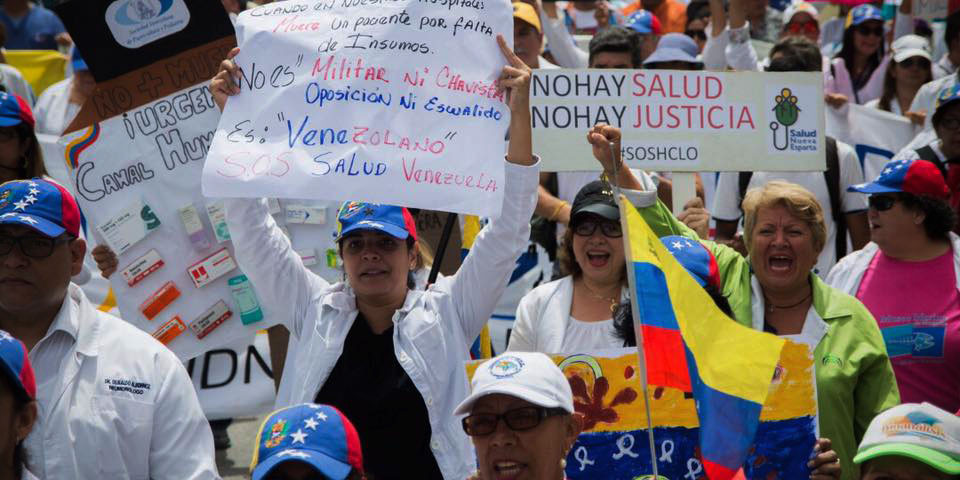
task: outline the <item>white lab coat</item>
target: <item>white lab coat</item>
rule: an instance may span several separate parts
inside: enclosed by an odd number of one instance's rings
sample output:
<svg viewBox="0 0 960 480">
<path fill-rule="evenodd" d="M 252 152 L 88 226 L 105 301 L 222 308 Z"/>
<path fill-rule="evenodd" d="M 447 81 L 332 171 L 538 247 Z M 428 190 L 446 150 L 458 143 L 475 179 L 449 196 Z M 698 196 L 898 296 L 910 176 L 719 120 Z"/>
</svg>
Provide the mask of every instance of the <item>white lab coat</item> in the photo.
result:
<svg viewBox="0 0 960 480">
<path fill-rule="evenodd" d="M 826 279 L 826 283 L 839 290 L 852 296 L 856 296 L 865 273 L 871 262 L 879 251 L 878 244 L 871 242 L 862 249 L 849 254 L 837 263 L 830 271 Z M 954 267 L 956 275 L 956 288 L 960 291 L 960 237 L 950 231 L 949 235 L 954 258 Z"/>
<path fill-rule="evenodd" d="M 219 479 L 215 461 L 212 433 L 202 411 L 193 386 L 183 365 L 171 351 L 147 334 L 124 321 L 95 309 L 78 287 L 71 283 L 68 292 L 74 302 L 64 301 L 65 308 L 71 308 L 78 321 L 78 336 L 70 352 L 62 361 L 51 402 L 47 404 L 43 431 L 34 430 L 26 441 L 28 460 L 32 448 L 43 448 L 44 465 L 30 465 L 30 470 L 40 478 L 61 480 L 76 479 L 160 479 L 178 480 Z"/>
<path fill-rule="evenodd" d="M 573 292 L 573 277 L 569 275 L 537 287 L 522 298 L 518 307 L 515 320 L 508 347 L 508 351 L 522 351 L 552 353 L 561 353 L 570 320 Z M 621 302 L 628 300 L 628 291 L 625 287 L 621 293 Z"/>
<path fill-rule="evenodd" d="M 463 364 L 470 359 L 469 348 L 488 320 L 514 269 L 516 259 L 528 245 L 530 217 L 534 211 L 540 164 L 528 167 L 506 163 L 502 216 L 493 220 L 480 232 L 472 249 L 455 275 L 441 279 L 425 291 L 409 290 L 404 304 L 394 315 L 393 342 L 398 360 L 424 399 L 432 433 L 431 446 L 444 479 L 465 479 L 476 467 L 474 448 L 453 412 L 456 405 L 468 395 L 470 388 Z M 226 216 L 234 246 L 237 262 L 254 286 L 264 308 L 271 307 L 268 317 L 282 320 L 290 331 L 295 356 L 286 365 L 277 397 L 277 408 L 313 401 L 342 354 L 345 340 L 358 313 L 354 292 L 346 282 L 331 284 L 306 269 L 270 215 L 265 200 L 226 199 Z"/>
</svg>

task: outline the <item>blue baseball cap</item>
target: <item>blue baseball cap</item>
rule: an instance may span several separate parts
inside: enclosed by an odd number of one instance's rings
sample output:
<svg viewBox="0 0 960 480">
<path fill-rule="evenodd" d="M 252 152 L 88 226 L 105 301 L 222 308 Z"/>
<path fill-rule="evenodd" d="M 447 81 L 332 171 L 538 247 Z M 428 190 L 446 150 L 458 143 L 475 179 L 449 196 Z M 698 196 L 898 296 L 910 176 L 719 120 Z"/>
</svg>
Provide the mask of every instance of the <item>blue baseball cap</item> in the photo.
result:
<svg viewBox="0 0 960 480">
<path fill-rule="evenodd" d="M 848 191 L 853 191 L 870 194 L 903 192 L 912 194 L 929 196 L 944 199 L 949 197 L 950 191 L 939 169 L 932 162 L 916 159 L 914 160 L 894 160 L 887 163 L 879 176 L 871 182 L 848 186 Z"/>
<path fill-rule="evenodd" d="M 709 284 L 720 288 L 721 284 L 718 265 L 713 254 L 701 242 L 685 237 L 673 235 L 659 238 L 664 246 L 693 277 L 702 288 Z"/>
<path fill-rule="evenodd" d="M 0 330 L 0 372 L 8 378 L 17 390 L 17 394 L 26 399 L 36 399 L 36 383 L 34 374 L 25 345 L 19 340 L 11 336 L 8 332 Z"/>
<path fill-rule="evenodd" d="M 74 47 L 71 54 L 71 67 L 74 72 L 81 71 L 88 71 L 89 69 L 85 61 L 81 55 L 78 48 Z"/>
<path fill-rule="evenodd" d="M 263 422 L 256 440 L 255 449 L 250 469 L 252 480 L 261 480 L 282 463 L 290 461 L 299 461 L 312 466 L 327 478 L 334 480 L 344 480 L 354 470 L 363 473 L 363 460 L 359 437 L 352 423 L 337 408 L 327 405 L 306 403 L 274 411 Z"/>
<path fill-rule="evenodd" d="M 884 20 L 881 10 L 875 6 L 868 4 L 862 4 L 849 11 L 845 24 L 845 28 L 859 25 L 867 21 L 874 20 L 883 22 Z"/>
<path fill-rule="evenodd" d="M 21 225 L 29 227 L 48 237 L 58 237 L 65 232 L 75 237 L 79 237 L 80 219 L 80 211 L 73 196 L 62 186 L 52 181 L 38 178 L 27 180 L 13 180 L 0 185 L 0 225 Z"/>
<path fill-rule="evenodd" d="M 408 222 L 412 221 L 412 216 L 405 208 L 388 205 L 351 201 L 342 204 L 338 214 L 338 227 L 335 237 L 338 241 L 351 232 L 358 230 L 368 230 L 379 231 L 398 239 L 406 239 L 412 233 Z"/>
<path fill-rule="evenodd" d="M 647 10 L 639 10 L 630 15 L 626 21 L 624 26 L 629 28 L 640 34 L 650 34 L 659 35 L 662 31 L 660 22 L 657 17 Z"/>
<path fill-rule="evenodd" d="M 942 89 L 937 96 L 935 103 L 935 112 L 939 112 L 941 108 L 960 100 L 960 84 L 956 84 L 952 86 Z"/>
<path fill-rule="evenodd" d="M 35 118 L 29 105 L 20 95 L 4 92 L 0 92 L 0 127 L 10 127 L 25 123 L 29 125 L 32 129 L 35 125 Z"/>
<path fill-rule="evenodd" d="M 643 63 L 644 66 L 654 63 L 677 61 L 703 65 L 697 58 L 700 49 L 692 38 L 682 33 L 669 33 L 662 36 L 659 41 L 656 49 Z"/>
</svg>

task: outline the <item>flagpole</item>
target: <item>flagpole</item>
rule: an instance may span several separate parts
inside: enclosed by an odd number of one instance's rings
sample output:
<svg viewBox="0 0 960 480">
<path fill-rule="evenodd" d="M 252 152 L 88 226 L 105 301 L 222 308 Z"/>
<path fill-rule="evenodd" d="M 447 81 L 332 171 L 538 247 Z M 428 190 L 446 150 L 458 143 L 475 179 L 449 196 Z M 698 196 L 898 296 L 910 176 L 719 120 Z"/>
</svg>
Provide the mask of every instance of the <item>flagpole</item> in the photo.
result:
<svg viewBox="0 0 960 480">
<path fill-rule="evenodd" d="M 638 364 L 647 420 L 649 446 L 654 478 L 659 480 L 659 475 L 650 403 L 645 355 L 643 348 L 643 337 L 639 312 L 636 298 L 631 298 L 630 302 L 638 354 Z M 615 197 L 620 209 L 621 228 L 624 233 L 624 245 L 628 258 L 631 251 L 630 246 L 629 228 L 624 211 L 623 198 L 619 184 L 619 162 L 616 161 L 615 146 L 613 142 L 609 142 L 608 145 L 613 166 Z M 637 289 L 634 266 L 632 261 L 627 261 L 627 271 L 628 283 L 631 293 L 636 293 Z"/>
</svg>

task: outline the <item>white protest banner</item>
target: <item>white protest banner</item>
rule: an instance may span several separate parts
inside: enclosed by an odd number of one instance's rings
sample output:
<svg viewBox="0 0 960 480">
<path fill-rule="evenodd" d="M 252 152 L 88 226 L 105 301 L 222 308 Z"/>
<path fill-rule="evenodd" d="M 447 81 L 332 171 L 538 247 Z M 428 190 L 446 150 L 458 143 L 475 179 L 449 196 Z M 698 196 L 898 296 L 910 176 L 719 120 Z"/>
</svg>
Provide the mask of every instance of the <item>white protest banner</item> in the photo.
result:
<svg viewBox="0 0 960 480">
<path fill-rule="evenodd" d="M 258 333 L 252 336 L 207 352 L 186 362 L 186 367 L 196 389 L 201 406 L 208 420 L 214 420 L 241 417 L 259 416 L 272 410 L 275 400 L 275 386 L 266 333 Z"/>
<path fill-rule="evenodd" d="M 914 18 L 918 18 L 930 21 L 935 20 L 944 19 L 951 13 L 960 9 L 960 0 L 913 0 L 913 7 L 912 14 Z"/>
<path fill-rule="evenodd" d="M 621 128 L 623 133 L 622 154 L 627 167 L 649 170 L 692 172 L 697 171 L 744 171 L 748 170 L 791 171 L 824 170 L 822 76 L 816 73 L 726 72 L 694 72 L 639 70 L 537 70 L 534 74 L 531 93 L 534 149 L 543 159 L 543 169 L 549 171 L 595 170 L 598 166 L 584 137 L 587 130 L 597 123 L 606 123 Z"/>
<path fill-rule="evenodd" d="M 849 103 L 845 109 L 826 108 L 826 134 L 854 147 L 864 171 L 864 178 L 869 181 L 877 177 L 886 163 L 914 138 L 918 128 L 904 117 L 877 109 Z"/>
<path fill-rule="evenodd" d="M 202 165 L 219 113 L 207 86 L 200 84 L 62 137 L 68 172 L 87 222 L 91 245 L 106 243 L 119 255 L 118 271 L 110 278 L 124 320 L 156 336 L 182 359 L 193 358 L 209 349 L 242 338 L 249 338 L 263 323 L 267 306 L 260 310 L 233 259 L 219 201 L 202 197 L 199 184 Z"/>
<path fill-rule="evenodd" d="M 505 61 L 495 41 L 498 33 L 511 40 L 511 8 L 506 0 L 394 0 L 387 2 L 363 0 L 303 0 L 269 4 L 241 13 L 236 26 L 241 53 L 236 60 L 242 70 L 241 93 L 228 101 L 206 161 L 203 178 L 204 194 L 217 197 L 290 197 L 368 201 L 483 215 L 498 215 L 502 200 L 504 136 L 509 124 L 509 109 L 495 85 Z"/>
</svg>

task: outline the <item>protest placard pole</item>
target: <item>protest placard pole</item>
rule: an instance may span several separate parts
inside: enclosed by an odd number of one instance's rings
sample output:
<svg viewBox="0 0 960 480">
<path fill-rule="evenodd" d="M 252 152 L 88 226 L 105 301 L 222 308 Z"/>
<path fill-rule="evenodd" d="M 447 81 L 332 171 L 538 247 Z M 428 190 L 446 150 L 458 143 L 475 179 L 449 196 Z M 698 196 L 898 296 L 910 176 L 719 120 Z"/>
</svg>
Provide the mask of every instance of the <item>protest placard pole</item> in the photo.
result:
<svg viewBox="0 0 960 480">
<path fill-rule="evenodd" d="M 440 241 L 428 278 L 427 284 L 430 285 L 436 281 L 448 244 L 454 226 L 457 220 L 457 213 L 448 213 L 441 236 Z"/>
<path fill-rule="evenodd" d="M 675 216 L 682 212 L 686 202 L 692 199 L 696 196 L 696 173 L 686 172 L 674 172 L 671 174 L 672 182 L 672 209 Z"/>
</svg>

